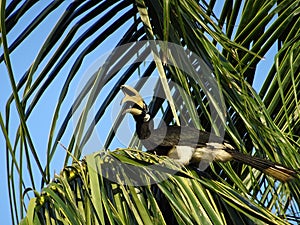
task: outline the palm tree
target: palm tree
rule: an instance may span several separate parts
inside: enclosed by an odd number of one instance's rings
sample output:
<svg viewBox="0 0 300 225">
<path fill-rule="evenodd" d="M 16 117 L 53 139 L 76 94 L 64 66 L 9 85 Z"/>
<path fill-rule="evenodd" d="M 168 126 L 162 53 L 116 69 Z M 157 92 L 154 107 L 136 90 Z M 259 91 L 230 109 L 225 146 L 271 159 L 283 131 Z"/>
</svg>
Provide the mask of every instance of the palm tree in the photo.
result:
<svg viewBox="0 0 300 225">
<path fill-rule="evenodd" d="M 1 130 L 6 141 L 6 168 L 12 223 L 63 224 L 276 224 L 299 223 L 300 200 L 299 179 L 285 183 L 277 181 L 252 168 L 232 162 L 223 164 L 213 163 L 203 172 L 193 168 L 179 168 L 168 159 L 145 153 L 134 135 L 126 141 L 126 149 L 119 140 L 124 118 L 122 111 L 115 103 L 120 100 L 119 86 L 129 82 L 142 92 L 151 90 L 152 96 L 150 110 L 161 118 L 156 124 L 182 123 L 223 135 L 240 151 L 269 159 L 295 169 L 299 169 L 300 125 L 299 90 L 300 76 L 299 49 L 300 20 L 299 16 L 300 0 L 272 1 L 198 1 L 189 0 L 175 1 L 132 1 L 53 1 L 46 5 L 32 1 L 12 1 L 7 5 L 1 0 L 1 68 L 5 68 L 10 84 L 11 92 L 0 115 Z M 268 71 L 260 69 L 259 64 L 270 52 L 274 60 Z M 256 77 L 265 79 L 258 95 L 252 86 Z M 21 53 L 23 58 L 34 56 L 29 67 L 23 68 L 18 57 Z M 105 138 L 95 147 L 95 135 L 97 131 Z M 158 97 L 161 90 L 168 102 Z M 107 126 L 111 111 L 114 121 Z M 53 170 L 61 167 L 61 174 L 54 174 Z M 100 56 L 100 60 L 90 63 Z M 42 118 L 48 114 L 52 118 Z M 48 26 L 55 20 L 53 27 Z M 31 43 L 32 49 L 26 48 Z M 40 136 L 46 131 L 46 136 Z"/>
</svg>

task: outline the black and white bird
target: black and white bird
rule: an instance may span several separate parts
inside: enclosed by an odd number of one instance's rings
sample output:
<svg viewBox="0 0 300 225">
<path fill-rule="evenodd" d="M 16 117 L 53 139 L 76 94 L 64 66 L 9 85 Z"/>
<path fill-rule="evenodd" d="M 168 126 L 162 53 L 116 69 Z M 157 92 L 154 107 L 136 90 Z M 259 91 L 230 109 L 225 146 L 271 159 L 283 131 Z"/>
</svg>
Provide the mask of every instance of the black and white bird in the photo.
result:
<svg viewBox="0 0 300 225">
<path fill-rule="evenodd" d="M 126 85 L 122 85 L 121 88 L 125 96 L 121 103 L 129 102 L 133 103 L 132 107 L 125 110 L 124 113 L 131 113 L 135 119 L 136 125 L 136 132 L 139 139 L 147 150 L 158 155 L 164 155 L 173 159 L 181 165 L 188 165 L 192 163 L 197 163 L 204 168 L 212 161 L 225 162 L 232 160 L 235 160 L 253 167 L 283 182 L 289 181 L 296 177 L 297 172 L 282 165 L 265 159 L 244 154 L 235 150 L 233 146 L 222 138 L 213 134 L 190 127 L 182 126 L 170 126 L 154 129 L 154 124 L 152 116 L 149 113 L 148 108 L 140 94 L 133 88 Z"/>
</svg>

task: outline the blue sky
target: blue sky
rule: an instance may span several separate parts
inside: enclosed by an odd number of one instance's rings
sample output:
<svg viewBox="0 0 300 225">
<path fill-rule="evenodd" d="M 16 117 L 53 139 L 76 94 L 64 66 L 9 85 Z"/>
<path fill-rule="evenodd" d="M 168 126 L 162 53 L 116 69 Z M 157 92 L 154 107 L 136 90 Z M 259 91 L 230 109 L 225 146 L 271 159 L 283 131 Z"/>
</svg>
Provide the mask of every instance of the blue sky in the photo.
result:
<svg viewBox="0 0 300 225">
<path fill-rule="evenodd" d="M 35 108 L 27 122 L 29 128 L 31 133 L 34 144 L 38 152 L 40 160 L 45 163 L 45 152 L 47 148 L 48 135 L 54 110 L 58 97 L 57 93 L 61 89 L 64 82 L 71 69 L 71 66 L 78 54 L 78 52 L 60 72 L 59 75 L 40 100 L 37 107 Z M 36 57 L 38 52 L 52 29 L 68 6 L 73 1 L 64 1 L 57 10 L 56 10 L 22 43 L 11 55 L 11 61 L 16 84 L 30 66 Z M 111 51 L 116 43 L 111 39 L 103 43 L 101 49 L 92 53 L 85 58 L 85 66 L 79 69 L 78 74 L 83 74 L 77 78 L 70 87 L 70 94 L 67 95 L 65 103 L 62 107 L 59 123 L 61 123 L 65 115 L 68 111 L 71 103 L 75 99 L 80 81 L 85 74 L 91 74 L 90 70 L 93 70 L 93 66 L 104 53 Z M 33 8 L 30 9 L 30 12 L 21 18 L 7 37 L 9 46 L 13 42 L 18 35 L 38 14 L 45 6 L 45 1 L 38 1 Z M 7 191 L 6 165 L 2 163 L 0 166 L 1 176 L 0 188 L 5 191 L 0 191 L 0 197 L 2 201 L 0 205 L 0 213 L 3 224 L 11 224 L 10 212 Z M 0 111 L 2 116 L 5 120 L 5 109 L 7 100 L 11 93 L 11 86 L 4 63 L 0 63 L 0 68 L 1 80 Z M 66 152 L 61 146 L 58 151 L 53 160 L 51 171 L 53 175 L 54 172 L 59 173 L 62 167 Z M 11 107 L 11 125 L 10 130 L 12 131 L 16 129 L 19 122 L 14 120 L 18 117 L 13 103 Z M 1 132 L 0 139 L 1 150 L 0 157 L 4 160 L 6 156 L 5 150 L 5 142 Z M 67 136 L 60 142 L 67 146 L 69 141 Z M 94 152 L 102 148 L 99 146 L 93 146 Z M 38 69 L 36 75 L 40 72 L 44 65 L 42 64 Z M 86 27 L 79 29 L 79 35 L 84 31 Z M 115 37 L 111 37 L 117 39 L 120 34 L 116 33 Z M 70 137 L 72 127 L 68 127 Z M 39 187 L 40 179 L 35 179 Z M 35 176 L 40 177 L 37 170 Z M 84 46 L 77 51 L 80 52 Z M 0 49 L 1 55 L 4 51 Z M 102 139 L 106 137 L 99 137 Z M 33 99 L 31 98 L 29 102 Z"/>
<path fill-rule="evenodd" d="M 61 79 L 56 80 L 47 91 L 40 101 L 38 106 L 33 112 L 28 121 L 28 125 L 32 134 L 33 139 L 41 159 L 46 160 L 44 158 L 47 142 L 50 124 L 52 118 L 53 110 L 56 104 L 58 96 L 52 93 L 57 93 L 61 88 L 66 76 L 69 72 L 70 67 L 68 65 L 60 71 Z M 46 39 L 51 29 L 70 2 L 66 0 L 57 11 L 53 12 L 49 18 L 43 22 L 42 26 L 34 31 L 28 39 L 11 54 L 11 61 L 16 82 L 21 78 L 25 70 L 27 70 L 35 58 L 42 44 Z M 0 186 L 1 190 L 0 195 L 1 202 L 0 209 L 0 214 L 3 224 L 11 224 L 10 217 L 10 212 L 7 193 L 6 164 L 0 164 L 1 178 Z M 30 11 L 25 17 L 20 20 L 16 26 L 8 36 L 8 43 L 12 43 L 17 36 L 37 14 L 45 5 L 45 1 L 39 1 Z M 8 98 L 11 93 L 11 88 L 6 69 L 2 62 L 0 68 L 1 79 L 0 86 L 1 90 L 0 101 L 0 111 L 3 118 L 5 114 L 5 105 Z M 258 66 L 259 75 L 255 77 L 254 84 L 254 88 L 258 91 L 262 84 L 274 59 L 274 51 L 272 50 L 265 56 L 265 60 L 261 61 Z M 86 58 L 87 62 L 85 67 L 80 68 L 79 74 L 84 74 L 88 73 L 89 67 L 93 65 L 96 60 L 104 53 L 112 49 L 114 45 L 112 41 L 103 44 L 101 51 L 94 52 Z M 57 154 L 54 165 L 52 169 L 59 173 L 63 163 L 60 159 L 65 156 L 65 151 L 61 147 L 61 155 Z M 0 144 L 1 148 L 0 155 L 0 159 L 5 159 L 6 155 L 4 151 L 6 145 L 1 134 L 0 136 Z M 72 93 L 67 96 L 67 102 L 72 102 L 76 96 Z M 18 122 L 11 120 L 12 130 L 16 129 Z M 12 110 L 12 118 L 17 118 L 13 105 Z M 75 83 L 70 88 L 75 90 L 79 85 Z M 69 104 L 65 104 L 65 110 L 61 112 L 67 112 Z M 67 139 L 61 141 L 66 145 L 69 143 Z M 78 82 L 82 78 L 78 78 Z M 95 148 L 95 151 L 100 150 Z M 2 48 L 0 52 L 2 54 Z"/>
</svg>

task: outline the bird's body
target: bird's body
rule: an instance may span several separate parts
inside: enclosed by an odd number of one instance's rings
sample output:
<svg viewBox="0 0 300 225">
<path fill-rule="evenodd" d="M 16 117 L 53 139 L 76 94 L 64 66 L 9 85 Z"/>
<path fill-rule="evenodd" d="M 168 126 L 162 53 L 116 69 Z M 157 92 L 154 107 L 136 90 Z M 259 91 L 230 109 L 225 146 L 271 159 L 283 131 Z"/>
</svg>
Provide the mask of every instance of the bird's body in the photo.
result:
<svg viewBox="0 0 300 225">
<path fill-rule="evenodd" d="M 152 152 L 158 155 L 166 155 L 183 165 L 187 165 L 194 162 L 200 162 L 201 160 L 210 161 L 220 161 L 224 162 L 232 159 L 231 155 L 225 149 L 234 149 L 230 144 L 225 142 L 222 138 L 204 131 L 201 131 L 195 128 L 186 126 L 183 127 L 179 126 L 174 126 L 162 127 L 157 129 L 153 129 L 152 120 L 148 122 L 143 122 L 142 124 L 136 123 L 136 131 L 138 136 L 142 143 L 149 152 Z"/>
<path fill-rule="evenodd" d="M 123 85 L 121 88 L 125 95 L 125 96 L 122 102 L 132 101 L 135 105 L 125 111 L 132 114 L 136 122 L 136 132 L 140 140 L 147 150 L 158 155 L 164 155 L 169 157 L 181 165 L 187 165 L 191 163 L 199 163 L 199 168 L 205 170 L 211 161 L 226 162 L 231 160 L 235 160 L 251 166 L 284 182 L 293 179 L 297 173 L 296 171 L 265 159 L 244 154 L 235 150 L 235 149 L 229 142 L 225 141 L 220 137 L 205 131 L 201 131 L 195 128 L 186 126 L 163 126 L 157 129 L 154 129 L 153 122 L 151 115 L 149 114 L 147 106 L 137 91 L 131 87 Z"/>
</svg>

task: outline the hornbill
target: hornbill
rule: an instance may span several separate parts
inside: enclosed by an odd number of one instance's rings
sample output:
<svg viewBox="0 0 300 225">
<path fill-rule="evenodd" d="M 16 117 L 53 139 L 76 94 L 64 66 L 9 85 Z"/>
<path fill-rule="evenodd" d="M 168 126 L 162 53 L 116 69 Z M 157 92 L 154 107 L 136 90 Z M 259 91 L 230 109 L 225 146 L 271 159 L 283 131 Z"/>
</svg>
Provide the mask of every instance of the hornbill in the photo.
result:
<svg viewBox="0 0 300 225">
<path fill-rule="evenodd" d="M 204 131 L 199 130 L 195 128 L 186 126 L 167 126 L 155 129 L 153 119 L 149 112 L 148 108 L 140 94 L 133 88 L 127 85 L 122 85 L 121 88 L 125 96 L 120 103 L 130 102 L 134 103 L 131 108 L 126 109 L 123 113 L 131 113 L 133 116 L 136 123 L 136 133 L 139 139 L 147 150 L 158 155 L 164 155 L 173 159 L 178 163 L 182 165 L 187 165 L 198 162 L 201 167 L 201 161 L 205 168 L 210 161 L 226 162 L 231 160 L 235 160 L 253 167 L 283 182 L 289 181 L 296 177 L 297 172 L 282 165 L 268 160 L 238 152 L 229 142 L 225 141 L 220 137 Z"/>
</svg>

